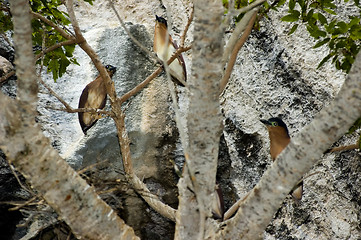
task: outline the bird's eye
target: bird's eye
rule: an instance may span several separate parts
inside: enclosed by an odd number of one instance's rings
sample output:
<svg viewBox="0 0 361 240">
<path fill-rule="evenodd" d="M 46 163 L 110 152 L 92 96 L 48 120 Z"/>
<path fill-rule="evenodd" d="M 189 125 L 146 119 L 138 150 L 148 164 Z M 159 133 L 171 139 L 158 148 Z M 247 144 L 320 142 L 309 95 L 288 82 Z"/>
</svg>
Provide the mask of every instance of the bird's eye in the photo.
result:
<svg viewBox="0 0 361 240">
<path fill-rule="evenodd" d="M 279 123 L 275 122 L 270 123 L 273 125 L 271 126 L 278 126 L 278 124 Z"/>
</svg>

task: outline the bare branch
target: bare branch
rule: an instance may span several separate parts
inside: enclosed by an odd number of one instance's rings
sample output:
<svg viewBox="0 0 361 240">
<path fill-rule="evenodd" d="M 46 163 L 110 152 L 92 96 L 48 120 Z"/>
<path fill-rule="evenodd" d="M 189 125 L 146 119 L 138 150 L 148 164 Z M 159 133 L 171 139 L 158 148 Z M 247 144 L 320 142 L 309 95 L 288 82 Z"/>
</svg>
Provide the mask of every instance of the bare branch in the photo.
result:
<svg viewBox="0 0 361 240">
<path fill-rule="evenodd" d="M 43 56 L 43 55 L 56 49 L 63 46 L 75 44 L 76 43 L 76 39 L 71 39 L 69 40 L 68 40 L 55 44 L 54 45 L 50 47 L 45 49 L 37 55 L 36 56 L 35 58 L 38 59 Z"/>
<path fill-rule="evenodd" d="M 94 113 L 106 115 L 112 117 L 115 115 L 112 112 L 101 109 L 91 108 L 79 108 L 75 109 L 71 108 L 72 109 L 62 108 L 57 108 L 47 107 L 47 108 L 52 110 L 61 111 L 69 113 L 73 113 L 84 112 Z"/>
<path fill-rule="evenodd" d="M 0 78 L 0 86 L 6 82 L 9 78 L 15 74 L 15 70 L 13 70 L 9 72 Z"/>
<path fill-rule="evenodd" d="M 77 42 L 82 49 L 86 52 L 99 72 L 106 86 L 107 92 L 109 96 L 111 104 L 112 104 L 116 101 L 117 97 L 117 95 L 115 89 L 114 84 L 110 78 L 110 77 L 101 61 L 99 57 L 96 53 L 87 42 L 85 38 L 83 37 L 73 9 L 73 0 L 67 0 L 66 5 L 71 23 L 72 23 L 74 31 L 75 31 L 75 35 Z"/>
<path fill-rule="evenodd" d="M 222 64 L 223 68 L 225 66 L 228 59 L 231 54 L 233 49 L 234 49 L 237 42 L 241 34 L 249 24 L 250 20 L 252 17 L 254 12 L 258 10 L 253 10 L 245 14 L 241 20 L 237 25 L 228 42 L 225 48 L 224 52 L 222 56 Z"/>
<path fill-rule="evenodd" d="M 234 218 L 227 222 L 227 225 L 217 237 L 217 239 L 233 239 L 241 236 L 245 239 L 256 239 L 261 236 L 277 210 L 294 185 L 299 181 L 305 173 L 309 171 L 318 160 L 328 146 L 341 137 L 360 116 L 361 112 L 360 106 L 361 102 L 361 82 L 358 80 L 361 72 L 361 54 L 358 54 L 350 72 L 336 98 L 329 105 L 325 107 L 317 114 L 312 122 L 306 126 L 296 135 L 264 174 L 261 179 L 250 193 L 246 200 L 241 204 L 240 209 L 237 213 Z"/>
<path fill-rule="evenodd" d="M 122 103 L 128 100 L 128 99 L 136 94 L 141 91 L 144 87 L 148 85 L 150 81 L 151 81 L 161 73 L 163 69 L 163 67 L 159 67 L 149 76 L 142 82 L 136 86 L 136 87 L 129 91 L 121 97 L 119 98 L 119 102 Z M 191 49 L 191 46 L 187 46 L 189 47 L 181 48 L 181 47 L 177 49 L 177 50 L 167 62 L 168 65 L 174 61 L 178 56 L 180 54 Z"/>
<path fill-rule="evenodd" d="M 194 9 L 192 6 L 191 10 L 190 17 L 189 15 L 188 21 L 185 27 L 182 35 L 181 36 L 180 47 L 183 48 L 184 46 L 186 35 L 193 20 L 194 13 Z"/>
<path fill-rule="evenodd" d="M 115 112 L 115 117 L 113 117 L 116 124 L 118 135 L 119 143 L 121 150 L 123 162 L 123 167 L 129 182 L 133 185 L 134 188 L 152 208 L 163 216 L 173 221 L 175 221 L 176 210 L 167 205 L 160 201 L 156 195 L 151 193 L 145 184 L 138 178 L 134 172 L 132 162 L 130 150 L 130 142 L 126 128 L 124 118 L 125 120 L 125 114 L 120 108 L 116 108 L 112 110 Z"/>
<path fill-rule="evenodd" d="M 236 44 L 233 50 L 227 65 L 224 76 L 223 77 L 220 84 L 220 93 L 222 93 L 224 89 L 227 84 L 233 69 L 233 67 L 236 61 L 238 53 L 241 48 L 249 36 L 253 27 L 253 25 L 257 17 L 258 9 L 258 8 L 253 11 L 249 12 L 249 14 L 252 14 L 247 26 L 243 33 L 241 37 Z"/>
<path fill-rule="evenodd" d="M 360 146 L 359 143 L 354 144 L 345 146 L 343 146 L 335 147 L 325 152 L 327 153 L 331 153 L 340 151 L 344 151 L 356 149 L 359 149 Z"/>
<path fill-rule="evenodd" d="M 264 3 L 267 0 L 258 0 L 256 1 L 255 1 L 250 4 L 249 5 L 239 9 L 240 10 L 235 10 L 239 13 L 237 14 L 240 14 L 250 11 L 250 10 L 255 8 Z"/>
<path fill-rule="evenodd" d="M 136 45 L 145 52 L 148 56 L 154 60 L 154 62 L 161 62 L 161 61 L 157 56 L 157 55 L 153 53 L 153 52 L 149 50 L 142 44 L 133 36 L 125 25 L 118 12 L 115 8 L 114 5 L 111 0 L 108 0 L 109 3 L 111 7 L 115 13 L 121 25 L 127 34 Z"/>
<path fill-rule="evenodd" d="M 65 38 L 69 40 L 75 39 L 74 38 L 73 36 L 69 34 L 57 25 L 45 17 L 38 13 L 36 13 L 32 11 L 30 11 L 30 12 L 34 18 L 36 18 L 44 22 L 55 29 L 58 32 Z"/>
</svg>

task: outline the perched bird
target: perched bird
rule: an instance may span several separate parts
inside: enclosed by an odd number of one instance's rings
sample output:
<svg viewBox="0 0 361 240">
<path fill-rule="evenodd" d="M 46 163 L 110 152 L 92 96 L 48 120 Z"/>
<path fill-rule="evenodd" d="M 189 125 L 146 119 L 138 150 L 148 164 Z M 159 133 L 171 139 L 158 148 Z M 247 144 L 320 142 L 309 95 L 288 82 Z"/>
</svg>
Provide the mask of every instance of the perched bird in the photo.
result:
<svg viewBox="0 0 361 240">
<path fill-rule="evenodd" d="M 272 160 L 274 161 L 277 157 L 289 143 L 290 142 L 290 138 L 287 126 L 286 125 L 280 118 L 271 118 L 267 120 L 261 120 L 261 122 L 265 124 L 267 128 L 269 133 L 270 143 L 270 152 Z M 296 185 L 290 192 L 292 196 L 295 200 L 301 200 L 303 192 L 303 182 L 301 179 Z"/>
<path fill-rule="evenodd" d="M 223 194 L 222 190 L 219 185 L 216 182 L 215 196 L 212 202 L 212 214 L 214 219 L 218 219 L 222 221 L 223 221 L 225 209 L 224 204 Z"/>
<path fill-rule="evenodd" d="M 164 18 L 156 16 L 155 30 L 154 35 L 154 43 L 153 48 L 158 57 L 163 61 L 167 61 L 171 57 L 178 47 L 173 40 L 168 31 L 167 26 L 167 22 Z M 186 80 L 186 72 L 185 63 L 183 58 L 181 54 L 169 65 L 170 76 L 171 74 L 172 80 L 183 87 Z"/>
<path fill-rule="evenodd" d="M 90 108 L 103 109 L 106 103 L 107 95 L 105 83 L 99 74 L 99 76 L 96 79 L 87 85 L 82 92 L 79 101 L 78 108 Z M 91 128 L 96 122 L 100 118 L 99 114 L 87 112 L 78 112 L 78 118 L 83 132 L 86 134 L 87 130 Z M 110 65 L 106 65 L 107 72 L 111 78 L 117 69 Z"/>
</svg>

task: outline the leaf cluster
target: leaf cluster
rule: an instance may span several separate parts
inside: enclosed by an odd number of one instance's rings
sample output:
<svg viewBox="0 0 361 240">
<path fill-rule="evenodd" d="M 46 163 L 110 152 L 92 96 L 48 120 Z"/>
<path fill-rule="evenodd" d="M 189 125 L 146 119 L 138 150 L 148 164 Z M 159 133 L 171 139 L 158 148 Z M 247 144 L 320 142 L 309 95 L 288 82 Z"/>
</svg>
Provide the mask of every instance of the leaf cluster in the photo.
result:
<svg viewBox="0 0 361 240">
<path fill-rule="evenodd" d="M 360 19 L 360 9 L 359 0 L 354 0 L 353 5 L 358 8 L 359 14 L 356 16 L 348 16 L 348 21 L 344 21 L 337 19 L 337 7 L 334 0 L 317 0 L 313 1 L 303 0 L 290 0 L 288 5 L 289 9 L 287 15 L 281 18 L 282 21 L 294 23 L 289 33 L 290 34 L 294 33 L 300 24 L 306 25 L 307 30 L 314 39 L 318 40 L 314 47 L 314 48 L 318 48 L 328 43 L 329 53 L 318 65 L 318 69 L 320 67 L 330 59 L 337 69 L 340 69 L 348 73 L 354 61 L 356 56 L 360 49 L 361 30 Z"/>
<path fill-rule="evenodd" d="M 9 4 L 4 0 L 0 0 L 0 33 L 3 33 L 12 29 L 13 29 L 13 25 L 11 20 L 11 16 Z"/>
<path fill-rule="evenodd" d="M 52 72 L 54 80 L 55 81 L 65 73 L 67 68 L 71 63 L 78 64 L 73 55 L 75 44 L 64 45 L 44 54 L 42 59 L 38 59 L 37 64 L 43 63 L 47 68 L 47 72 Z M 34 54 L 38 55 L 47 49 L 57 44 L 60 44 L 68 39 L 63 36 L 51 26 L 39 19 L 33 18 L 31 22 L 33 31 L 32 36 Z M 70 35 L 72 35 L 71 31 L 66 27 L 70 25 L 70 21 L 67 13 L 59 9 L 64 8 L 61 0 L 30 0 L 29 2 L 32 11 L 41 15 L 61 28 Z M 6 0 L 0 0 L 0 33 L 13 30 L 13 26 L 11 18 L 10 7 Z M 84 0 L 89 3 L 92 4 L 92 0 Z"/>
</svg>

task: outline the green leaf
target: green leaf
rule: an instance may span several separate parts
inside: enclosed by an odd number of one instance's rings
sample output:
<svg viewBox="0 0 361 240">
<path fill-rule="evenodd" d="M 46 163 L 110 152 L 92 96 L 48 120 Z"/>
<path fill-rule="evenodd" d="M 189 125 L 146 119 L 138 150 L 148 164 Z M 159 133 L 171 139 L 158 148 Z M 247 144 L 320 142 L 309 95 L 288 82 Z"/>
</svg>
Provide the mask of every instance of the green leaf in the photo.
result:
<svg viewBox="0 0 361 240">
<path fill-rule="evenodd" d="M 306 18 L 305 20 L 309 22 L 311 21 L 312 22 L 316 22 L 316 20 L 317 19 L 313 18 L 314 9 L 312 9 L 307 13 Z"/>
<path fill-rule="evenodd" d="M 283 6 L 285 4 L 286 0 L 281 0 L 277 3 L 276 8 Z"/>
<path fill-rule="evenodd" d="M 65 52 L 65 56 L 68 57 L 72 57 L 73 55 L 74 49 L 75 51 L 75 44 L 70 45 L 64 46 Z"/>
<path fill-rule="evenodd" d="M 325 63 L 333 56 L 331 52 L 330 54 L 329 54 L 324 58 L 323 58 L 317 67 L 318 70 L 321 66 L 325 65 L 323 64 Z"/>
<path fill-rule="evenodd" d="M 337 23 L 337 25 L 339 28 L 341 32 L 342 33 L 346 33 L 348 30 L 348 26 L 345 22 L 341 21 Z"/>
<path fill-rule="evenodd" d="M 322 25 L 326 25 L 327 24 L 327 20 L 325 16 L 323 14 L 319 13 L 317 13 L 317 18 L 320 22 Z"/>
<path fill-rule="evenodd" d="M 314 48 L 318 48 L 327 43 L 330 41 L 330 38 L 325 38 L 325 39 L 316 43 L 313 47 Z"/>
<path fill-rule="evenodd" d="M 356 17 L 353 17 L 349 23 L 348 26 L 350 28 L 354 26 L 354 25 L 358 25 L 360 21 L 360 19 Z"/>
<path fill-rule="evenodd" d="M 59 77 L 61 77 L 66 71 L 66 69 L 70 63 L 70 61 L 65 57 L 60 60 L 59 73 Z"/>
<path fill-rule="evenodd" d="M 293 34 L 296 30 L 298 28 L 298 24 L 294 24 L 288 34 L 289 35 Z"/>
<path fill-rule="evenodd" d="M 324 7 L 331 8 L 331 9 L 335 9 L 338 7 L 336 5 L 331 2 L 333 1 L 323 1 L 324 5 Z"/>
<path fill-rule="evenodd" d="M 348 134 L 352 134 L 353 133 L 360 128 L 361 124 L 361 117 L 359 118 L 358 118 L 350 128 L 348 132 Z M 360 134 L 360 138 L 361 140 L 361 135 Z M 361 141 L 360 141 L 359 145 L 361 142 Z"/>
<path fill-rule="evenodd" d="M 281 18 L 282 21 L 289 22 L 294 22 L 299 20 L 300 12 L 296 10 L 293 10 L 292 13 L 285 16 Z"/>
<path fill-rule="evenodd" d="M 336 12 L 333 11 L 333 10 L 325 8 L 326 9 L 322 9 L 325 11 L 333 15 L 337 15 Z"/>
<path fill-rule="evenodd" d="M 289 10 L 294 10 L 295 4 L 296 4 L 295 0 L 290 0 L 289 3 Z"/>
<path fill-rule="evenodd" d="M 339 40 L 336 44 L 336 48 L 340 48 L 338 49 L 342 48 L 345 48 L 346 46 L 347 45 L 345 40 Z"/>
<path fill-rule="evenodd" d="M 48 72 L 50 71 L 52 72 L 54 81 L 55 81 L 55 83 L 58 78 L 58 76 L 59 64 L 57 60 L 52 59 L 49 64 L 48 67 Z"/>
<path fill-rule="evenodd" d="M 344 70 L 347 74 L 350 70 L 351 68 L 351 66 L 352 64 L 348 61 L 345 59 L 340 66 L 340 69 Z"/>
</svg>

